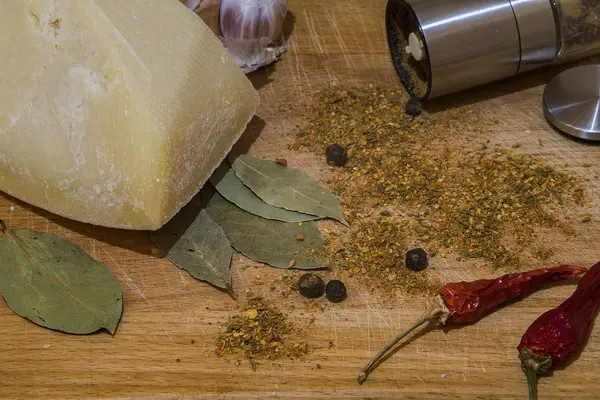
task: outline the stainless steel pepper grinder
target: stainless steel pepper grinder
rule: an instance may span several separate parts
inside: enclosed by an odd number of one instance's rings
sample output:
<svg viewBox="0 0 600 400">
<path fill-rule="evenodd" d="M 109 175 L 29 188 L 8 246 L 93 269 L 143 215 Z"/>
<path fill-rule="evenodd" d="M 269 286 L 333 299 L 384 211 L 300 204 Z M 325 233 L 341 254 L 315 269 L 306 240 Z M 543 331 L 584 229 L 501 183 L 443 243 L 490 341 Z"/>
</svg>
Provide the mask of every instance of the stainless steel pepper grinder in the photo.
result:
<svg viewBox="0 0 600 400">
<path fill-rule="evenodd" d="M 401 81 L 412 97 L 423 101 L 506 78 L 541 67 L 580 59 L 600 53 L 600 0 L 388 0 L 385 15 L 388 43 L 394 65 Z M 595 87 L 593 93 L 589 94 L 597 104 L 600 94 Z M 595 75 L 595 70 L 588 68 L 584 72 Z M 579 79 L 593 78 L 582 75 Z M 587 95 L 578 95 L 579 100 Z M 580 90 L 584 85 L 576 85 Z"/>
<path fill-rule="evenodd" d="M 413 96 L 422 100 L 436 97 L 505 78 L 537 68 L 561 62 L 570 61 L 600 53 L 600 0 L 388 0 L 386 11 L 386 26 L 389 48 L 396 68 L 402 82 Z"/>
</svg>

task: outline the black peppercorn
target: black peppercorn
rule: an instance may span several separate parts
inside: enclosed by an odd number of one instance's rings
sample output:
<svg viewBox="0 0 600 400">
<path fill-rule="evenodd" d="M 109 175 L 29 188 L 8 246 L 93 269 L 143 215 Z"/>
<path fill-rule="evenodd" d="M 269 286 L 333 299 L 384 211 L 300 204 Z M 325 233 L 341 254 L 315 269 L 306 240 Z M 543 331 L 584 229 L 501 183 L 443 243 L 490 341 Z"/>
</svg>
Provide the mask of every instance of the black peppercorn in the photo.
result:
<svg viewBox="0 0 600 400">
<path fill-rule="evenodd" d="M 420 271 L 425 269 L 428 265 L 428 258 L 427 254 L 423 249 L 419 248 L 414 249 L 410 250 L 406 253 L 405 263 L 407 268 L 413 271 Z"/>
<path fill-rule="evenodd" d="M 326 297 L 329 301 L 336 303 L 343 301 L 346 297 L 347 293 L 346 288 L 343 282 L 339 280 L 332 280 L 328 282 L 328 283 L 325 289 Z"/>
<path fill-rule="evenodd" d="M 348 160 L 347 150 L 339 144 L 333 144 L 328 146 L 325 153 L 328 164 L 338 166 L 342 166 L 346 164 Z"/>
<path fill-rule="evenodd" d="M 414 117 L 417 116 L 422 113 L 423 109 L 421 104 L 418 99 L 412 98 L 410 99 L 409 99 L 405 106 L 405 110 L 406 114 L 407 114 Z"/>
<path fill-rule="evenodd" d="M 301 276 L 298 281 L 298 287 L 299 293 L 303 296 L 307 298 L 317 298 L 322 296 L 325 288 L 325 284 L 321 277 L 312 273 L 308 273 Z"/>
</svg>

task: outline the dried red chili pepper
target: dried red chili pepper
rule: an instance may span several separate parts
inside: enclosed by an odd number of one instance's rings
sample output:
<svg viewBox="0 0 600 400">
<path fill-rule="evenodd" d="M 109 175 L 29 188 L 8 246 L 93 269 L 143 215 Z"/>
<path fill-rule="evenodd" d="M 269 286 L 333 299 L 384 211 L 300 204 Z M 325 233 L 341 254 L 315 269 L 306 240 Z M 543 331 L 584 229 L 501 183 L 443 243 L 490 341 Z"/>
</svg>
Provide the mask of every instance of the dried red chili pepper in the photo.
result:
<svg viewBox="0 0 600 400">
<path fill-rule="evenodd" d="M 472 323 L 477 321 L 488 314 L 502 304 L 512 300 L 523 294 L 539 288 L 543 285 L 550 283 L 573 278 L 588 270 L 571 264 L 549 268 L 539 269 L 521 273 L 508 274 L 495 279 L 478 280 L 470 282 L 455 282 L 446 284 L 440 289 L 435 297 L 435 305 L 416 322 L 379 351 L 375 357 L 368 363 L 358 376 L 358 382 L 362 384 L 380 359 L 397 343 L 415 329 L 424 324 L 435 321 L 440 325 L 448 324 L 461 325 Z"/>
<path fill-rule="evenodd" d="M 553 362 L 563 361 L 580 349 L 590 331 L 590 326 L 595 314 L 596 309 L 600 303 L 600 263 L 596 263 L 581 279 L 575 291 L 572 295 L 556 308 L 546 312 L 533 322 L 524 334 L 518 347 L 522 368 L 526 375 L 529 388 L 529 396 L 531 400 L 535 399 L 537 394 L 537 378 L 538 372 L 545 372 L 552 366 Z"/>
</svg>

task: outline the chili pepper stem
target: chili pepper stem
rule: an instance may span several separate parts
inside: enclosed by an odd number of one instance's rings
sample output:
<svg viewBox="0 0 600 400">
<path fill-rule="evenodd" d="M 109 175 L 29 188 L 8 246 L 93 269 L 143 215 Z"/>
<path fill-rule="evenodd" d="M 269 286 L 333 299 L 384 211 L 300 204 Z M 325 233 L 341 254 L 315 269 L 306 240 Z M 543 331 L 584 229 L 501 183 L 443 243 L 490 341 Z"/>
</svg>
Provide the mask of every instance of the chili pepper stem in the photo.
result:
<svg viewBox="0 0 600 400">
<path fill-rule="evenodd" d="M 437 319 L 439 323 L 444 324 L 449 315 L 449 311 L 442 299 L 438 294 L 436 297 L 437 303 L 431 308 L 418 320 L 407 329 L 398 335 L 389 343 L 380 350 L 363 369 L 358 376 L 357 380 L 359 384 L 362 384 L 375 367 L 378 361 L 382 358 L 401 340 L 417 328 L 426 323 L 428 323 Z"/>
<path fill-rule="evenodd" d="M 529 390 L 529 400 L 537 400 L 537 381 L 538 373 L 547 371 L 551 367 L 552 363 L 551 357 L 542 357 L 532 353 L 529 349 L 525 348 L 520 352 L 519 357 L 521 361 L 521 366 L 526 376 Z"/>
</svg>

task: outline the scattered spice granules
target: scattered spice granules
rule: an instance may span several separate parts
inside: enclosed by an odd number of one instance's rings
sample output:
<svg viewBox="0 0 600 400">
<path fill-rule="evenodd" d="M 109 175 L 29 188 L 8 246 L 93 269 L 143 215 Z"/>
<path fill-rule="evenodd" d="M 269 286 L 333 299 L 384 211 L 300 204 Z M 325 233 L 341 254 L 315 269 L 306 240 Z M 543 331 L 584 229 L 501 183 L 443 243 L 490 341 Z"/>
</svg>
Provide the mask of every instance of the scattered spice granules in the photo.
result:
<svg viewBox="0 0 600 400">
<path fill-rule="evenodd" d="M 307 342 L 293 342 L 293 336 L 298 333 L 284 314 L 279 311 L 273 304 L 267 304 L 260 298 L 249 299 L 243 313 L 231 317 L 227 323 L 225 331 L 220 334 L 216 342 L 217 355 L 232 354 L 239 354 L 251 359 L 267 359 L 271 360 L 285 357 L 296 359 L 308 353 Z"/>
<path fill-rule="evenodd" d="M 432 252 L 439 248 L 443 255 L 452 252 L 459 257 L 488 261 L 495 266 L 514 270 L 525 267 L 526 259 L 534 260 L 551 256 L 551 248 L 540 249 L 537 241 L 536 228 L 557 228 L 562 234 L 572 234 L 573 230 L 560 218 L 566 211 L 585 202 L 585 194 L 577 177 L 555 169 L 538 158 L 494 146 L 479 133 L 488 129 L 498 121 L 482 119 L 480 115 L 467 107 L 412 117 L 403 113 L 407 98 L 401 90 L 354 86 L 349 88 L 334 86 L 316 92 L 307 123 L 297 130 L 297 140 L 291 147 L 297 150 L 307 149 L 321 155 L 329 144 L 338 143 L 348 149 L 349 161 L 331 183 L 338 195 L 353 227 L 350 238 L 343 242 L 328 246 L 333 264 L 369 278 L 374 285 L 426 291 L 432 288 L 425 275 L 408 272 L 402 266 L 407 240 Z"/>
</svg>

